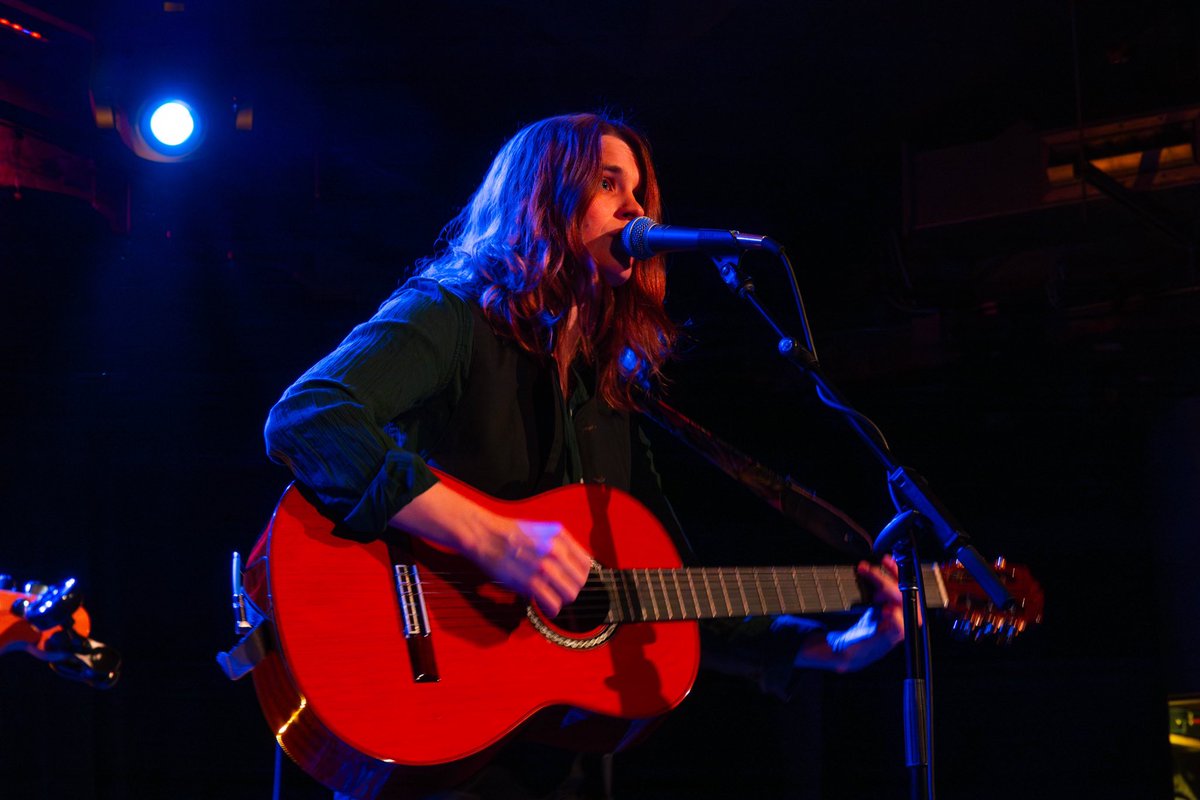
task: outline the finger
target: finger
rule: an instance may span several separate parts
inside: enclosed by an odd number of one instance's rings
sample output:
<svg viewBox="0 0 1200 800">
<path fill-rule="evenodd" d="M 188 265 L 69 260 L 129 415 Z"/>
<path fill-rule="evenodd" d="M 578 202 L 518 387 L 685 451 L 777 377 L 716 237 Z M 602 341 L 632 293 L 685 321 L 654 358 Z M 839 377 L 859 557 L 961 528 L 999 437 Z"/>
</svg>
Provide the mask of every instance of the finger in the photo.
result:
<svg viewBox="0 0 1200 800">
<path fill-rule="evenodd" d="M 881 568 L 874 568 L 864 560 L 857 566 L 857 573 L 871 584 L 873 599 L 877 604 L 901 604 L 901 595 L 896 578 Z"/>
<path fill-rule="evenodd" d="M 563 604 L 562 598 L 554 591 L 548 581 L 539 576 L 535 576 L 530 582 L 530 596 L 547 616 L 553 618 L 561 611 Z"/>
<path fill-rule="evenodd" d="M 880 564 L 874 565 L 866 561 L 861 561 L 858 566 L 862 569 L 864 569 L 883 580 L 898 578 L 898 568 L 894 559 L 890 556 L 884 556 Z"/>
<path fill-rule="evenodd" d="M 592 557 L 584 550 L 581 556 L 574 558 L 571 563 L 572 571 L 573 576 L 578 579 L 580 586 L 586 583 L 590 575 L 592 567 Z"/>
<path fill-rule="evenodd" d="M 582 588 L 586 580 L 586 575 L 581 576 L 566 566 L 548 559 L 540 565 L 540 576 L 556 594 L 564 604 L 574 601 Z"/>
<path fill-rule="evenodd" d="M 556 522 L 523 520 L 518 523 L 534 546 L 537 558 L 545 557 L 554 559 L 566 565 L 571 572 L 580 576 L 581 580 L 585 580 L 591 565 L 591 556 L 563 525 Z"/>
<path fill-rule="evenodd" d="M 581 580 L 585 582 L 592 565 L 592 555 L 564 528 L 560 535 L 556 539 L 556 543 L 560 546 L 562 559 Z"/>
<path fill-rule="evenodd" d="M 545 543 L 542 556 L 538 559 L 534 569 L 544 571 L 560 591 L 573 597 L 586 581 L 590 568 L 590 560 L 586 565 L 578 552 L 582 550 L 564 531 Z"/>
</svg>

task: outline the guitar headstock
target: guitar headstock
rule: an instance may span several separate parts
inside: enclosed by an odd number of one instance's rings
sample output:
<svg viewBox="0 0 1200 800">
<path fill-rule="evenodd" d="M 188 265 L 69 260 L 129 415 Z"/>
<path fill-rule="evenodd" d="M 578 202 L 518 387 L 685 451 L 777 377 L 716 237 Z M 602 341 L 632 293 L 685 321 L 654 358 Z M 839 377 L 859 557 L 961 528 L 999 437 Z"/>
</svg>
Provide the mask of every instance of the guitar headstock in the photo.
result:
<svg viewBox="0 0 1200 800">
<path fill-rule="evenodd" d="M 109 688 L 115 684 L 120 674 L 120 657 L 114 649 L 89 637 L 90 619 L 82 604 L 82 600 L 74 578 L 53 586 L 28 582 L 21 590 L 14 589 L 9 576 L 0 576 L 0 654 L 19 650 L 47 662 L 53 671 L 66 678 L 86 683 L 97 688 Z"/>
<path fill-rule="evenodd" d="M 1001 643 L 1007 643 L 1032 626 L 1041 623 L 1043 616 L 1044 597 L 1042 589 L 1026 567 L 1009 563 L 1000 557 L 993 566 L 994 572 L 1014 600 L 1014 606 L 1006 609 L 998 608 L 962 564 L 942 565 L 938 567 L 947 596 L 946 610 L 953 616 L 952 631 L 957 638 L 978 640 L 992 638 Z"/>
</svg>

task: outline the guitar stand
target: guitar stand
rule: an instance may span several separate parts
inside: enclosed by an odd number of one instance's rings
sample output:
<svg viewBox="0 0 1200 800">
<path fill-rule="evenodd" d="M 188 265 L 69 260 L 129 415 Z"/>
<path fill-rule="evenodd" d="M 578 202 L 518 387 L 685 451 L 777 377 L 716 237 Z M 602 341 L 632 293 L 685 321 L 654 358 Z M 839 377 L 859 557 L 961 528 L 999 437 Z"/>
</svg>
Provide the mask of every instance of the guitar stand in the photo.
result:
<svg viewBox="0 0 1200 800">
<path fill-rule="evenodd" d="M 888 547 L 894 547 L 904 604 L 906 657 L 909 667 L 904 688 L 908 766 L 911 770 L 911 789 L 914 800 L 934 800 L 934 764 L 929 710 L 931 705 L 930 666 L 927 633 L 920 612 L 924 602 L 913 532 L 918 528 L 934 532 L 944 553 L 962 564 L 999 609 L 1011 609 L 1016 603 L 940 502 L 932 494 L 922 476 L 895 463 L 883 433 L 870 419 L 850 406 L 822 375 L 794 271 L 784 249 L 774 242 L 769 250 L 777 255 L 788 272 L 803 333 L 804 343 L 787 334 L 758 300 L 752 278 L 740 270 L 741 253 L 711 256 L 721 278 L 733 294 L 748 303 L 779 336 L 777 351 L 813 382 L 820 401 L 840 414 L 886 470 L 888 488 L 898 512 L 877 538 L 876 552 L 885 552 Z"/>
</svg>

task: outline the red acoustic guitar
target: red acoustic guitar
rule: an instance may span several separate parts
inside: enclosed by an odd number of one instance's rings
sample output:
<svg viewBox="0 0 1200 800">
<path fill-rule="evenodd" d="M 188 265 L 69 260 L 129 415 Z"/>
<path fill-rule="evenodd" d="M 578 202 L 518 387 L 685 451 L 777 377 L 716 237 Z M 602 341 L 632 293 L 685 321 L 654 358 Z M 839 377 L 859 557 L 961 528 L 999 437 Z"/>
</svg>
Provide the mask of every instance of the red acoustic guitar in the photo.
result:
<svg viewBox="0 0 1200 800">
<path fill-rule="evenodd" d="M 652 514 L 626 493 L 600 485 L 572 485 L 517 503 L 496 500 L 443 475 L 444 484 L 483 505 L 515 518 L 561 520 L 593 555 L 597 566 L 579 598 L 553 620 L 521 598 L 493 583 L 468 561 L 406 537 L 407 555 L 382 542 L 361 544 L 333 535 L 332 527 L 293 486 L 283 497 L 251 560 L 245 576 L 251 597 L 273 623 L 275 643 L 253 672 L 260 704 L 282 747 L 305 771 L 329 787 L 359 797 L 371 797 L 399 770 L 414 788 L 486 759 L 488 752 L 541 712 L 555 713 L 556 741 L 568 745 L 573 732 L 594 732 L 593 725 L 564 723 L 563 706 L 626 720 L 648 719 L 676 707 L 690 691 L 700 663 L 697 619 L 847 611 L 865 602 L 853 567 L 683 568 L 671 539 Z M 1041 590 L 1019 571 L 1009 567 L 1002 575 L 1024 606 L 1012 614 L 991 608 L 979 587 L 951 568 L 924 568 L 929 608 L 952 608 L 969 630 L 990 630 L 1008 638 L 1041 618 Z"/>
</svg>

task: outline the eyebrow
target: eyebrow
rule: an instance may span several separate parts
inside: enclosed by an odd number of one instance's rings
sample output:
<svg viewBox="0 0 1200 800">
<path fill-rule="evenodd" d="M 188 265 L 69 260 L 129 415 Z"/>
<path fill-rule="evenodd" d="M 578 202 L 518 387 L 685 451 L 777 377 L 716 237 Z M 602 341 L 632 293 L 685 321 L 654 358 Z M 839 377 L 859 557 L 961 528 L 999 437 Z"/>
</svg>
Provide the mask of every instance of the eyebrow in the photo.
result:
<svg viewBox="0 0 1200 800">
<path fill-rule="evenodd" d="M 624 179 L 627 175 L 623 168 L 617 165 L 602 165 L 602 172 L 612 173 Z M 641 186 L 640 175 L 638 181 L 633 188 L 636 191 L 640 190 Z"/>
</svg>

